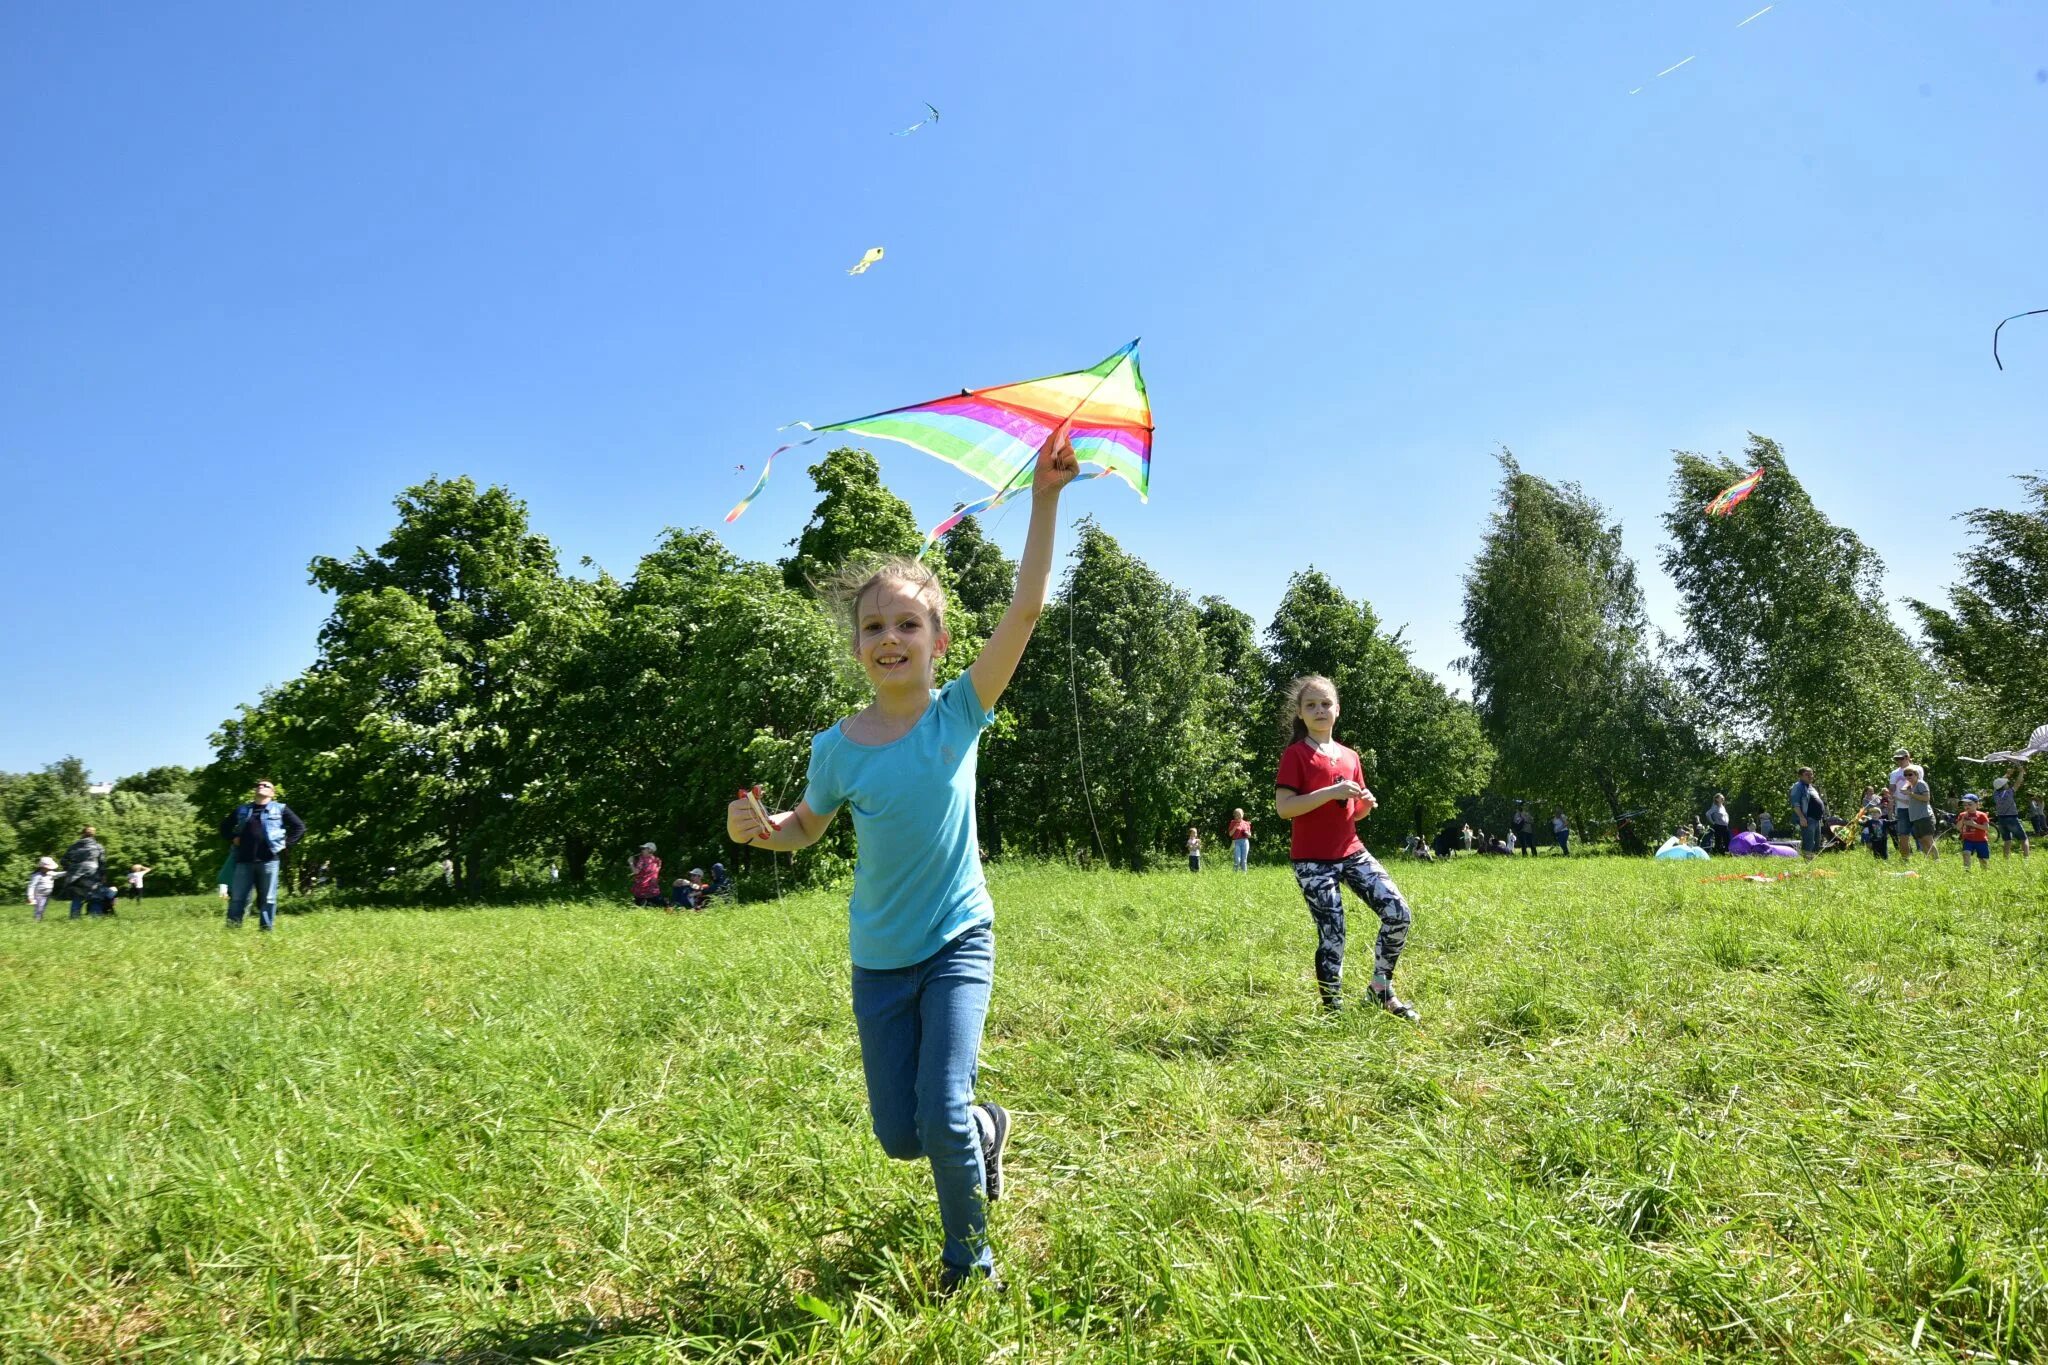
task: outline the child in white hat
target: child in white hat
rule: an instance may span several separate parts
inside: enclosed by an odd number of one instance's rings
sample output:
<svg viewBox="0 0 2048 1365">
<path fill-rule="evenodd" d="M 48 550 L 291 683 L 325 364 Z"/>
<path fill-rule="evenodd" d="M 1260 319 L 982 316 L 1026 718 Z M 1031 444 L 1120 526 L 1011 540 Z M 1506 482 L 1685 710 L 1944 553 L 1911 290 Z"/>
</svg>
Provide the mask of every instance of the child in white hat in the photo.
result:
<svg viewBox="0 0 2048 1365">
<path fill-rule="evenodd" d="M 53 892 L 55 876 L 59 866 L 53 858 L 45 856 L 40 858 L 27 886 L 27 900 L 33 911 L 33 917 L 37 922 L 43 919 L 48 900 Z"/>
</svg>

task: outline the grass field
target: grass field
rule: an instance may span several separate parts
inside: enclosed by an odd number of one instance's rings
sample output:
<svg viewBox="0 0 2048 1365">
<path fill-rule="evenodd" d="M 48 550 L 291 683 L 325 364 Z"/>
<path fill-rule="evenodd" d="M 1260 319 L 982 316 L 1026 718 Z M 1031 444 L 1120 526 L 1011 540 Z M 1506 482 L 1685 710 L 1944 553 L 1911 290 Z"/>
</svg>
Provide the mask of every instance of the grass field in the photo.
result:
<svg viewBox="0 0 2048 1365">
<path fill-rule="evenodd" d="M 1397 869 L 1417 916 L 1400 984 L 1425 1015 L 1418 1028 L 1361 1010 L 1327 1021 L 1312 1010 L 1310 923 L 1285 869 L 1134 876 L 998 867 L 998 964 L 982 1087 L 1019 1115 L 1009 1194 L 992 1219 L 1008 1290 L 934 1300 L 938 1230 L 925 1167 L 886 1161 L 868 1132 L 848 1000 L 843 898 L 819 894 L 687 917 L 595 905 L 286 916 L 274 936 L 223 933 L 212 900 L 150 902 L 112 923 L 0 923 L 0 1358 L 14 1360 L 1032 1359 L 2039 1358 L 2048 1342 L 2048 862 L 1967 877 L 1953 856 L 1900 880 L 1858 855 L 1829 859 L 1830 878 L 1703 883 L 1732 865 L 1545 859 Z M 1353 917 L 1354 987 L 1369 969 L 1371 921 Z"/>
</svg>

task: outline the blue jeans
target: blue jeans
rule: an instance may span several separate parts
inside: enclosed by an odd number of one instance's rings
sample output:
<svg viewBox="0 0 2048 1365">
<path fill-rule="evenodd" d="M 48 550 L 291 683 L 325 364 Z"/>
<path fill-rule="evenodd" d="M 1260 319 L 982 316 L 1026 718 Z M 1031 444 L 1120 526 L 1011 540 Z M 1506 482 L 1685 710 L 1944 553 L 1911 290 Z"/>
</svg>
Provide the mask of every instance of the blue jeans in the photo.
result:
<svg viewBox="0 0 2048 1365">
<path fill-rule="evenodd" d="M 242 922 L 253 891 L 257 896 L 260 926 L 265 931 L 272 930 L 275 921 L 279 866 L 276 860 L 252 863 L 237 858 L 233 866 L 227 924 L 238 927 Z"/>
<path fill-rule="evenodd" d="M 852 996 L 874 1132 L 887 1155 L 898 1160 L 929 1159 L 933 1171 L 944 1232 L 943 1263 L 960 1272 L 992 1270 L 993 1258 L 987 1241 L 983 1167 L 976 1120 L 971 1111 L 982 1031 L 991 992 L 994 949 L 992 928 L 983 924 L 965 932 L 928 959 L 908 967 L 886 970 L 852 968 Z"/>
<path fill-rule="evenodd" d="M 1241 873 L 1247 869 L 1249 846 L 1249 840 L 1241 838 L 1232 841 L 1233 868 Z"/>
</svg>

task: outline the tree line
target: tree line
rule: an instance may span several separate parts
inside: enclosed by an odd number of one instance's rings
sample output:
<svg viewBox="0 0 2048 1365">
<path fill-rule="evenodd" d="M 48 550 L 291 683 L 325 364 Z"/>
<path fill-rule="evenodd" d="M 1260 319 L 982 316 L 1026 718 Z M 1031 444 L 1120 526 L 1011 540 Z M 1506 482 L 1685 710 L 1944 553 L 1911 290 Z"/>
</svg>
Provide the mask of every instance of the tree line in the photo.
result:
<svg viewBox="0 0 2048 1365">
<path fill-rule="evenodd" d="M 1059 589 L 983 744 L 978 817 L 988 853 L 1067 857 L 1139 869 L 1176 850 L 1188 824 L 1216 833 L 1234 806 L 1251 811 L 1266 851 L 1284 851 L 1286 830 L 1267 811 L 1288 679 L 1307 672 L 1332 677 L 1345 704 L 1339 735 L 1360 751 L 1381 806 L 1365 833 L 1382 846 L 1456 818 L 1505 829 L 1511 797 L 1559 810 L 1596 838 L 1622 820 L 1668 827 L 1721 789 L 1736 813 L 1781 807 L 1794 768 L 1810 764 L 1837 805 L 1882 777 L 1898 744 L 1930 757 L 1931 777 L 1950 797 L 1976 776 L 1951 756 L 2007 744 L 2043 720 L 2048 643 L 2048 479 L 2023 476 L 2021 506 L 1967 513 L 1973 539 L 1946 605 L 1910 600 L 1925 642 L 1910 639 L 1886 610 L 1879 557 L 1815 507 L 1773 441 L 1755 436 L 1739 460 L 1675 454 L 1660 566 L 1678 588 L 1682 634 L 1668 639 L 1652 625 L 1618 523 L 1579 486 L 1536 477 L 1503 451 L 1497 500 L 1463 583 L 1468 702 L 1414 663 L 1401 634 L 1314 566 L 1297 571 L 1265 628 L 1220 597 L 1191 598 L 1084 518 Z M 225 720 L 204 768 L 151 770 L 94 797 L 76 759 L 0 779 L 0 860 L 18 876 L 94 822 L 115 866 L 144 861 L 167 890 L 210 885 L 220 854 L 212 825 L 266 775 L 310 826 L 293 874 L 359 890 L 439 885 L 446 860 L 461 891 L 619 878 L 627 849 L 653 839 L 673 866 L 761 862 L 723 841 L 722 807 L 741 779 L 760 780 L 784 806 L 800 796 L 810 735 L 864 702 L 846 625 L 832 620 L 811 586 L 854 557 L 918 552 L 923 536 L 866 451 L 842 447 L 809 469 L 821 498 L 783 562 L 742 561 L 707 530 L 670 530 L 625 579 L 572 576 L 508 489 L 434 477 L 396 497 L 397 525 L 379 548 L 312 561 L 310 579 L 333 598 L 314 663 Z M 951 602 L 942 681 L 965 668 L 1008 600 L 1015 569 L 970 518 L 933 555 Z M 851 853 L 844 821 L 831 842 L 772 872 L 784 885 L 834 875 Z M 1701 514 L 1714 491 L 1759 466 L 1765 483 L 1732 517 Z"/>
</svg>

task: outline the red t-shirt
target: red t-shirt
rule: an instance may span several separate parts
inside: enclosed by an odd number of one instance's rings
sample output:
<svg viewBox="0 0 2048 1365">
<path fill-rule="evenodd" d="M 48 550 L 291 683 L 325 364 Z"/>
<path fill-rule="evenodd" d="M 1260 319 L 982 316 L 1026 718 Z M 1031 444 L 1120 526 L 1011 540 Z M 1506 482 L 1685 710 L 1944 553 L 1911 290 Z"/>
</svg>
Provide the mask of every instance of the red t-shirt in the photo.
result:
<svg viewBox="0 0 2048 1365">
<path fill-rule="evenodd" d="M 1251 834 L 1251 826 L 1248 820 L 1235 819 L 1228 822 L 1227 827 L 1227 837 L 1233 840 L 1240 839 L 1248 839 Z"/>
<path fill-rule="evenodd" d="M 1990 818 L 1986 811 L 1962 811 L 1955 818 L 1959 836 L 1962 840 L 1976 842 L 1988 842 Z"/>
<path fill-rule="evenodd" d="M 1364 849 L 1356 831 L 1356 820 L 1362 803 L 1354 800 L 1331 801 L 1293 820 L 1290 858 L 1297 860 L 1338 861 Z M 1297 741 L 1283 752 L 1274 785 L 1304 796 L 1346 779 L 1365 785 L 1362 766 L 1356 752 L 1333 742 L 1334 754 L 1320 754 L 1306 741 Z"/>
</svg>

